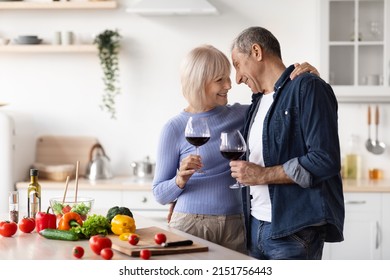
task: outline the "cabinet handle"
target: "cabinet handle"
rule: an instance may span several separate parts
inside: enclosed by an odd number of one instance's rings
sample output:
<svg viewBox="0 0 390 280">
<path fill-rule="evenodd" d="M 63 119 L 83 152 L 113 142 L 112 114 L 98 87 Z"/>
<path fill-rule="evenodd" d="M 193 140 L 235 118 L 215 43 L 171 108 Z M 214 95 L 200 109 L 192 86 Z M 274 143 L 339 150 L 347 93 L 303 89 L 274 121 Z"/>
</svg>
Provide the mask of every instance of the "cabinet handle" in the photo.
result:
<svg viewBox="0 0 390 280">
<path fill-rule="evenodd" d="M 142 203 L 146 203 L 148 201 L 147 198 L 148 197 L 144 197 L 143 196 Z"/>
<path fill-rule="evenodd" d="M 376 234 L 375 249 L 378 249 L 380 245 L 381 241 L 380 243 L 381 239 L 381 230 L 378 220 L 376 223 Z"/>
<path fill-rule="evenodd" d="M 350 201 L 345 201 L 345 204 L 364 204 L 367 202 L 363 200 L 359 201 L 353 200 L 348 200 Z"/>
</svg>

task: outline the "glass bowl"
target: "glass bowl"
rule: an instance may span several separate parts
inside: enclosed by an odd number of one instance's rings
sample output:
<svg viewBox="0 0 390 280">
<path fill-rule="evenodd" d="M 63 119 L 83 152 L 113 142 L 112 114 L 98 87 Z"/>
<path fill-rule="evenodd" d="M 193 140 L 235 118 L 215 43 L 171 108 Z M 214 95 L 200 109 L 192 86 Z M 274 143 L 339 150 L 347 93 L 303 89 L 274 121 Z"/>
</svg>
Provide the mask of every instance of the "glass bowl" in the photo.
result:
<svg viewBox="0 0 390 280">
<path fill-rule="evenodd" d="M 67 197 L 63 203 L 63 198 L 57 197 L 59 198 L 54 198 L 50 199 L 50 205 L 53 212 L 57 217 L 57 219 L 61 218 L 63 214 L 67 213 L 68 212 L 77 212 L 81 217 L 83 221 L 87 218 L 88 214 L 90 214 L 91 211 L 94 203 L 94 199 L 93 198 L 83 197 L 77 197 L 77 202 L 75 198 L 75 197 Z"/>
</svg>

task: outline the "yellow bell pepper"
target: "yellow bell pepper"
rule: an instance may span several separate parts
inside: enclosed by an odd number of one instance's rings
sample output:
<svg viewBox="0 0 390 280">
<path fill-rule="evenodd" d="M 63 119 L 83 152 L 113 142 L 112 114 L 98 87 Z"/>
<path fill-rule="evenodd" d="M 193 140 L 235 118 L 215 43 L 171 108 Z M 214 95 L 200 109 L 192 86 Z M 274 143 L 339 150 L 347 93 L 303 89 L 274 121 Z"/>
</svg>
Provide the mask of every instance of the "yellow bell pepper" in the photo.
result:
<svg viewBox="0 0 390 280">
<path fill-rule="evenodd" d="M 111 221 L 111 231 L 116 235 L 120 235 L 124 233 L 134 233 L 136 229 L 135 220 L 131 217 L 126 215 L 118 214 L 114 216 L 114 217 Z"/>
</svg>

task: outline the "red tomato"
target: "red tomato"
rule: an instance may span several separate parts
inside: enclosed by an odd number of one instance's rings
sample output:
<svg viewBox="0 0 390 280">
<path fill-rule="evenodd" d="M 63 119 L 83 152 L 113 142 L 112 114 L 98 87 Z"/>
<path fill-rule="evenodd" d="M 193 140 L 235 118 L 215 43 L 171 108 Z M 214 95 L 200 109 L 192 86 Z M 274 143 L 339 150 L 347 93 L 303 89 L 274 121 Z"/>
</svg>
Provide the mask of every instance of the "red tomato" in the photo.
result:
<svg viewBox="0 0 390 280">
<path fill-rule="evenodd" d="M 14 235 L 17 231 L 18 227 L 16 223 L 11 221 L 4 221 L 0 222 L 0 234 L 5 237 L 10 237 Z"/>
<path fill-rule="evenodd" d="M 146 249 L 144 249 L 140 251 L 140 257 L 145 260 L 149 259 L 151 256 L 152 255 L 150 250 Z"/>
<path fill-rule="evenodd" d="M 62 208 L 62 213 L 64 214 L 70 212 L 71 208 L 71 206 L 67 205 L 66 206 Z"/>
<path fill-rule="evenodd" d="M 131 234 L 129 237 L 128 242 L 132 245 L 137 245 L 139 241 L 139 236 L 135 234 Z"/>
<path fill-rule="evenodd" d="M 19 226 L 18 224 L 20 230 L 25 233 L 30 233 L 35 229 L 36 223 L 35 225 L 35 220 L 32 218 L 25 217 L 19 222 Z"/>
<path fill-rule="evenodd" d="M 165 234 L 163 233 L 157 233 L 154 238 L 154 239 L 157 244 L 161 244 L 165 242 L 166 242 L 167 239 Z"/>
<path fill-rule="evenodd" d="M 90 236 L 89 243 L 90 247 L 92 250 L 92 251 L 98 255 L 100 255 L 103 248 L 111 248 L 112 244 L 112 243 L 111 239 L 105 236 L 101 235 L 95 235 L 91 237 Z"/>
<path fill-rule="evenodd" d="M 73 256 L 80 259 L 81 258 L 83 257 L 84 253 L 84 248 L 80 246 L 75 246 L 72 251 Z"/>
<path fill-rule="evenodd" d="M 102 249 L 100 254 L 104 259 L 109 260 L 113 257 L 113 252 L 111 248 L 106 248 Z"/>
</svg>

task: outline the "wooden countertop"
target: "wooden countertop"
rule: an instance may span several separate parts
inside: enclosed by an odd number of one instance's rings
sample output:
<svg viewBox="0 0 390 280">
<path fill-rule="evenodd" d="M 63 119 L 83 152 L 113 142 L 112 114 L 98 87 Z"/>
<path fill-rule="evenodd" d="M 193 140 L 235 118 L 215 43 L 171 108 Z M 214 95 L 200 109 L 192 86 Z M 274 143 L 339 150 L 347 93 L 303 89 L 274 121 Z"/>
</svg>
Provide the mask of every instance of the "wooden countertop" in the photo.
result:
<svg viewBox="0 0 390 280">
<path fill-rule="evenodd" d="M 118 176 L 112 179 L 104 180 L 90 181 L 84 178 L 80 178 L 78 183 L 80 188 L 87 190 L 89 189 L 98 190 L 139 190 L 150 191 L 152 184 L 152 178 L 140 179 L 127 176 Z M 370 179 L 353 180 L 347 179 L 349 180 L 343 180 L 343 184 L 344 192 L 390 192 L 390 179 L 368 180 Z M 64 189 L 65 185 L 65 182 L 46 181 L 40 179 L 41 188 Z M 17 189 L 26 189 L 28 185 L 28 182 L 18 182 L 16 185 Z M 75 181 L 70 181 L 69 186 L 75 185 Z"/>
<path fill-rule="evenodd" d="M 82 246 L 85 251 L 83 260 L 102 260 L 101 257 L 93 253 L 89 247 L 88 240 L 76 241 L 68 241 L 52 240 L 44 238 L 34 231 L 28 234 L 23 233 L 19 230 L 14 236 L 8 238 L 4 237 L 0 237 L 1 241 L 0 246 L 0 260 L 58 260 L 75 259 L 72 255 L 72 250 L 74 246 Z M 195 252 L 179 254 L 165 255 L 157 255 L 150 258 L 156 260 L 246 260 L 254 259 L 248 256 L 226 248 L 191 235 L 168 227 L 165 223 L 160 223 L 143 216 L 133 214 L 138 228 L 144 228 L 152 226 L 156 226 L 180 236 L 184 239 L 191 239 L 196 243 L 204 245 L 208 247 L 208 252 Z M 137 257 L 133 257 L 114 251 L 114 260 L 141 260 Z M 0 217 L 2 220 L 8 218 L 8 214 L 2 214 Z"/>
</svg>

